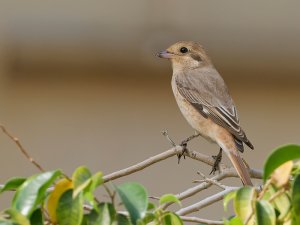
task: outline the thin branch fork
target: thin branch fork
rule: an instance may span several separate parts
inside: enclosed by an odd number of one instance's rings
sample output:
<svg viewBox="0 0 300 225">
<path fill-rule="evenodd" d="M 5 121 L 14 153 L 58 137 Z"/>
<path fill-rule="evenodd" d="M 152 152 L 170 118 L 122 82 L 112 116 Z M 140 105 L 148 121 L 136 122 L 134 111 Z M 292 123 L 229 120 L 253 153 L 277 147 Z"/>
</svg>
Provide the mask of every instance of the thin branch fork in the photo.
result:
<svg viewBox="0 0 300 225">
<path fill-rule="evenodd" d="M 12 135 L 5 127 L 5 126 L 0 124 L 0 128 L 3 132 L 6 135 L 16 144 L 23 155 L 33 164 L 42 172 L 45 172 L 44 168 L 31 157 L 28 152 L 22 145 L 18 138 Z"/>
<path fill-rule="evenodd" d="M 179 200 L 183 200 L 188 198 L 212 186 L 214 183 L 210 181 L 205 181 L 201 183 L 182 192 L 177 194 L 176 196 Z M 216 175 L 209 179 L 217 182 L 222 180 L 226 178 L 235 177 L 239 177 L 235 169 L 232 167 L 233 168 L 228 168 L 223 170 L 220 174 Z M 249 169 L 250 176 L 253 178 L 260 179 L 262 178 L 262 171 L 255 169 Z M 167 203 L 169 204 L 165 204 L 162 208 L 165 209 L 174 203 Z"/>
<path fill-rule="evenodd" d="M 181 209 L 176 212 L 179 216 L 183 216 L 200 210 L 201 209 L 210 205 L 218 201 L 222 200 L 225 195 L 241 187 L 229 187 L 231 188 L 226 188 L 226 189 L 218 193 L 208 197 L 202 200 L 197 203 L 191 205 L 187 207 Z"/>
</svg>

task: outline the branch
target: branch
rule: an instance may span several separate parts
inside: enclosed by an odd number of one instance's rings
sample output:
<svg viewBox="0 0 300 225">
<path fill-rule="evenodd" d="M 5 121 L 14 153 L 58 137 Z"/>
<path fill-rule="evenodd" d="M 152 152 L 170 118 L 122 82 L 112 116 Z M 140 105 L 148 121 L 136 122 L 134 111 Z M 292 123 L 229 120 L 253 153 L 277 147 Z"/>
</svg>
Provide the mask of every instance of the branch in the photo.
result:
<svg viewBox="0 0 300 225">
<path fill-rule="evenodd" d="M 204 182 L 186 190 L 176 195 L 176 196 L 179 200 L 183 200 L 192 196 L 208 188 L 214 184 L 212 182 L 204 181 Z M 224 169 L 221 173 L 209 179 L 216 181 L 220 181 L 226 178 L 233 177 L 239 177 L 235 169 L 232 167 L 233 168 L 228 168 Z M 260 179 L 262 178 L 262 171 L 255 169 L 249 169 L 250 176 L 253 178 Z M 168 203 L 170 204 L 166 204 L 161 208 L 165 209 L 174 203 Z"/>
<path fill-rule="evenodd" d="M 223 221 L 216 221 L 205 219 L 200 218 L 196 217 L 180 216 L 181 219 L 186 222 L 192 222 L 204 224 L 211 225 L 222 225 L 224 224 Z"/>
<path fill-rule="evenodd" d="M 198 171 L 197 174 L 198 174 L 204 178 L 201 180 L 196 180 L 192 182 L 195 183 L 200 183 L 207 182 L 215 185 L 219 187 L 220 188 L 225 190 L 228 186 L 224 185 L 217 181 L 211 178 L 206 177 L 202 172 Z"/>
<path fill-rule="evenodd" d="M 223 221 L 217 221 L 205 219 L 196 217 L 180 216 L 181 219 L 186 222 L 191 222 L 204 224 L 211 225 L 224 225 Z M 118 211 L 118 213 L 126 216 L 129 216 L 129 213 L 126 211 Z M 84 205 L 84 208 L 89 211 L 93 209 L 93 207 L 89 205 Z"/>
<path fill-rule="evenodd" d="M 14 136 L 9 132 L 8 131 L 5 127 L 5 126 L 0 124 L 0 127 L 4 134 L 8 136 L 11 140 L 15 142 L 15 143 L 18 147 L 19 149 L 26 158 L 36 167 L 42 172 L 46 172 L 45 171 L 42 166 L 37 163 L 29 154 L 27 151 L 22 145 L 18 138 Z"/>
<path fill-rule="evenodd" d="M 126 176 L 144 169 L 156 163 L 171 157 L 178 154 L 181 154 L 184 149 L 182 146 L 175 146 L 170 149 L 165 151 L 165 152 L 159 154 L 151 157 L 141 162 L 127 168 L 114 172 L 103 177 L 105 183 L 106 182 L 110 181 L 121 177 Z M 185 151 L 185 155 L 190 158 L 196 160 L 200 161 L 213 167 L 214 161 L 211 157 L 198 152 L 189 150 Z M 226 164 L 222 164 L 222 167 L 228 167 L 224 165 Z"/>
<path fill-rule="evenodd" d="M 224 196 L 230 192 L 231 192 L 238 189 L 240 187 L 230 187 L 218 193 L 208 197 L 204 199 L 199 202 L 189 206 L 181 209 L 176 212 L 179 216 L 183 216 L 200 210 L 201 209 L 214 203 L 223 199 Z"/>
</svg>

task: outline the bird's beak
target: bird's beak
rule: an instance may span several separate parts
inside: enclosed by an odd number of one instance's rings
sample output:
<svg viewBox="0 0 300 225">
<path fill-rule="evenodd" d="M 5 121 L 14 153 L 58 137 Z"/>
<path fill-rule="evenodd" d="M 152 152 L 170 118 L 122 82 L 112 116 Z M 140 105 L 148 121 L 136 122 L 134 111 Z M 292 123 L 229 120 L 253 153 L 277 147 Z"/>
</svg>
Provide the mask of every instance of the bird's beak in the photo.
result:
<svg viewBox="0 0 300 225">
<path fill-rule="evenodd" d="M 167 50 L 163 50 L 165 51 L 162 51 L 158 53 L 157 54 L 158 57 L 163 58 L 169 59 L 173 58 L 174 54 L 170 52 L 167 51 Z"/>
</svg>

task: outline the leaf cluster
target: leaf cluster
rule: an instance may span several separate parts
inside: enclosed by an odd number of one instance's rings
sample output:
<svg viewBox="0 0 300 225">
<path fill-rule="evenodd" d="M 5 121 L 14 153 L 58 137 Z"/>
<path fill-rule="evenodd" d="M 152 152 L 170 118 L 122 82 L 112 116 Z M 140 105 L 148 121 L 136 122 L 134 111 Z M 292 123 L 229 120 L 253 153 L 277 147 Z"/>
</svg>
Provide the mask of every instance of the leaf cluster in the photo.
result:
<svg viewBox="0 0 300 225">
<path fill-rule="evenodd" d="M 15 177 L 7 181 L 0 191 L 0 193 L 7 191 L 15 191 L 11 207 L 0 213 L 0 225 L 39 225 L 48 224 L 71 225 L 142 225 L 146 224 L 181 225 L 183 224 L 180 218 L 175 214 L 171 212 L 163 211 L 160 206 L 156 206 L 152 203 L 148 201 L 149 197 L 146 190 L 142 185 L 133 182 L 129 183 L 125 183 L 114 187 L 113 193 L 104 185 L 101 172 L 93 174 L 85 167 L 82 166 L 76 169 L 71 178 L 65 177 L 60 170 L 45 172 L 26 178 Z M 100 186 L 106 189 L 111 198 L 111 202 L 99 202 L 94 195 L 94 191 Z M 167 203 L 179 202 L 177 198 L 172 194 L 167 194 L 160 198 L 160 205 Z M 117 211 L 118 206 L 114 202 L 114 196 L 116 192 L 119 196 L 120 202 L 124 209 L 123 211 Z"/>
<path fill-rule="evenodd" d="M 300 164 L 296 160 L 300 158 L 300 145 L 287 145 L 278 148 L 267 159 L 264 166 L 264 186 L 258 190 L 253 187 L 244 187 L 228 194 L 224 199 L 224 206 L 226 211 L 229 202 L 233 200 L 235 216 L 224 221 L 226 225 L 300 225 Z"/>
</svg>

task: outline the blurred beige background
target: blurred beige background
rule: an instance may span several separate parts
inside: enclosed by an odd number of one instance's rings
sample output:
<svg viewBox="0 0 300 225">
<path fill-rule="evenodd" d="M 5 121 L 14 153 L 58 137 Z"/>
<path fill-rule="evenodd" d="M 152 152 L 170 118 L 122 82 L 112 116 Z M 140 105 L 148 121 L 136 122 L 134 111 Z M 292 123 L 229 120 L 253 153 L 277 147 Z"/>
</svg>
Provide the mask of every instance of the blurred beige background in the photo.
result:
<svg viewBox="0 0 300 225">
<path fill-rule="evenodd" d="M 178 143 L 193 132 L 181 115 L 174 100 L 170 87 L 171 71 L 170 63 L 154 56 L 156 52 L 179 40 L 194 40 L 202 43 L 226 81 L 237 106 L 242 126 L 255 147 L 254 151 L 246 150 L 244 156 L 251 166 L 261 168 L 266 157 L 274 147 L 287 143 L 299 143 L 300 77 L 300 26 L 299 1 L 184 1 L 158 0 L 138 1 L 70 1 L 64 0 L 28 1 L 3 0 L 0 4 L 0 121 L 19 138 L 33 157 L 47 169 L 61 168 L 69 175 L 77 166 L 86 165 L 94 172 L 101 170 L 106 174 L 128 166 L 168 149 L 170 145 L 160 132 L 167 129 L 172 138 Z M 195 171 L 200 170 L 206 173 L 210 170 L 207 166 L 186 158 L 178 166 L 176 157 L 118 181 L 138 181 L 144 184 L 152 195 L 157 196 L 167 192 L 177 193 L 193 185 L 191 180 L 198 179 Z M 0 134 L 1 163 L 0 184 L 12 176 L 28 176 L 37 171 L 20 153 L 14 144 L 4 135 Z M 200 138 L 189 144 L 190 148 L 210 155 L 218 153 L 218 147 Z M 221 204 L 215 204 L 212 212 L 211 208 L 198 212 L 197 216 L 216 219 L 221 216 L 213 210 L 222 210 Z M 0 196 L 2 210 L 6 206 L 9 195 Z M 190 201 L 195 202 L 209 194 L 205 192 Z"/>
</svg>

